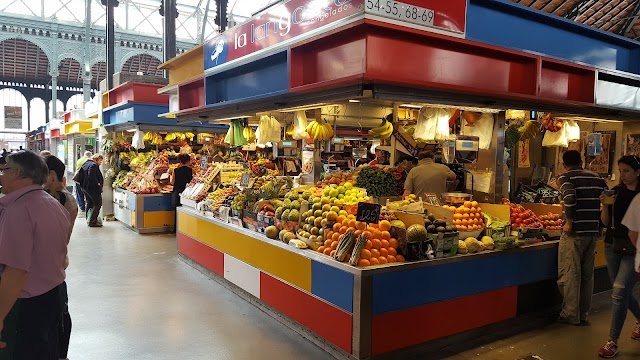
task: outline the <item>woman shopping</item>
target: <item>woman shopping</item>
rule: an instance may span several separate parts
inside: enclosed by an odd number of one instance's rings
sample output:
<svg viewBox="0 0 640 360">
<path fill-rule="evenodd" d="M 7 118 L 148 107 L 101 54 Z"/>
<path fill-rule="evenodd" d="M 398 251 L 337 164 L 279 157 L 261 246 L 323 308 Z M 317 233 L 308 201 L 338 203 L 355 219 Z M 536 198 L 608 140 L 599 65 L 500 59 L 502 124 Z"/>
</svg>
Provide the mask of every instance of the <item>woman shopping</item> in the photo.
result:
<svg viewBox="0 0 640 360">
<path fill-rule="evenodd" d="M 629 237 L 629 230 L 622 223 L 623 218 L 629 207 L 632 200 L 640 191 L 639 181 L 640 177 L 640 157 L 632 156 L 623 156 L 618 162 L 620 174 L 620 184 L 600 197 L 602 205 L 601 220 L 608 230 L 605 239 L 605 254 L 609 276 L 613 284 L 612 299 L 612 315 L 609 339 L 599 351 L 600 356 L 606 358 L 614 358 L 618 352 L 618 342 L 627 314 L 628 309 L 637 319 L 631 336 L 632 340 L 640 340 L 640 306 L 637 300 L 633 295 L 633 290 L 636 280 L 636 273 L 634 267 L 634 262 L 636 250 Z"/>
</svg>

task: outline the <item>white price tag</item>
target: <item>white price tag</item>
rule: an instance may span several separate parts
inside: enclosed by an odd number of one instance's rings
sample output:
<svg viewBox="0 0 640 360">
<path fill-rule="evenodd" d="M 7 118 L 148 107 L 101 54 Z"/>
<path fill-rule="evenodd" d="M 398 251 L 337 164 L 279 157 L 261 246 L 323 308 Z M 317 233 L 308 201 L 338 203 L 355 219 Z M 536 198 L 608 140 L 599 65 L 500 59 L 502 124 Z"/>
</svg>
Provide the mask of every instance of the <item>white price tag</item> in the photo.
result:
<svg viewBox="0 0 640 360">
<path fill-rule="evenodd" d="M 433 10 L 396 1 L 382 0 L 365 0 L 365 12 L 385 17 L 420 25 L 430 26 L 434 26 L 434 21 L 435 13 Z"/>
</svg>

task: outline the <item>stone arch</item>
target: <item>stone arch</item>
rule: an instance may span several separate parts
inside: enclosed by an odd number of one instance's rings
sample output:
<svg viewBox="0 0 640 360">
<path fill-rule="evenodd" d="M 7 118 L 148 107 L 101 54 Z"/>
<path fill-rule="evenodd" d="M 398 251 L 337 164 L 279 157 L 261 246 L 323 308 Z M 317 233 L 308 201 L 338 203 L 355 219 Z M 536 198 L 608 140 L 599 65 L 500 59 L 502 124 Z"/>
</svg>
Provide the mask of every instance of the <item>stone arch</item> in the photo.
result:
<svg viewBox="0 0 640 360">
<path fill-rule="evenodd" d="M 134 49 L 132 46 L 131 50 L 124 50 L 121 58 L 119 63 L 116 63 L 116 68 L 121 70 L 125 63 L 135 56 L 146 55 L 150 56 L 162 62 L 161 55 L 155 54 L 149 51 L 150 50 L 137 49 L 137 47 Z"/>
<path fill-rule="evenodd" d="M 162 76 L 162 71 L 156 68 L 161 64 L 161 60 L 157 57 L 147 53 L 137 54 L 138 55 L 131 56 L 123 63 L 121 72 L 132 73 L 143 72 L 145 75 L 158 76 L 158 77 Z"/>
<path fill-rule="evenodd" d="M 44 49 L 35 42 L 25 39 L 24 37 L 14 36 L 0 40 L 0 77 L 6 79 L 40 80 L 49 78 L 50 62 L 51 57 L 46 53 Z"/>
</svg>

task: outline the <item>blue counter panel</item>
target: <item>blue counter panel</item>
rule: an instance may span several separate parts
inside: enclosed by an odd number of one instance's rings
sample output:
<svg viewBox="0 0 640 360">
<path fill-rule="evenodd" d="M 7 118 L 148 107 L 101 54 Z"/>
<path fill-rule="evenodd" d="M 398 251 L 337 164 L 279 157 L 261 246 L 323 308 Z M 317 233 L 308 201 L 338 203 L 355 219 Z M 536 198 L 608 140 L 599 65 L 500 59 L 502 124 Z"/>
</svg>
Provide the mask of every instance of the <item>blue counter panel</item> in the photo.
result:
<svg viewBox="0 0 640 360">
<path fill-rule="evenodd" d="M 640 43 L 611 33 L 598 30 L 557 16 L 544 13 L 504 0 L 470 0 L 467 19 L 467 39 L 511 49 L 532 52 L 551 57 L 607 69 L 611 69 L 640 74 Z"/>
<path fill-rule="evenodd" d="M 316 296 L 321 298 L 332 304 L 341 308 L 349 313 L 353 313 L 353 308 L 354 278 L 353 274 L 338 269 L 313 260 L 312 265 L 312 293 Z"/>
<path fill-rule="evenodd" d="M 103 121 L 105 126 L 129 123 L 138 123 L 170 125 L 176 125 L 176 119 L 164 118 L 159 118 L 158 115 L 169 112 L 168 106 L 162 105 L 157 105 L 128 102 L 121 105 L 117 105 L 106 109 L 103 113 Z"/>
<path fill-rule="evenodd" d="M 534 250 L 507 255 L 495 256 L 477 259 L 470 258 L 466 261 L 393 272 L 383 273 L 373 277 L 373 314 L 376 315 L 393 311 L 448 300 L 485 292 L 534 282 L 557 277 L 557 247 L 540 250 Z"/>
<path fill-rule="evenodd" d="M 171 194 L 159 196 L 154 196 L 144 197 L 144 212 L 163 211 L 173 211 L 174 209 L 171 204 Z"/>
<path fill-rule="evenodd" d="M 288 91 L 289 83 L 289 74 L 288 67 L 287 52 L 282 52 L 251 63 L 237 67 L 228 71 L 207 76 L 205 82 L 206 104 L 211 105 L 223 102 L 262 97 L 284 93 Z"/>
</svg>

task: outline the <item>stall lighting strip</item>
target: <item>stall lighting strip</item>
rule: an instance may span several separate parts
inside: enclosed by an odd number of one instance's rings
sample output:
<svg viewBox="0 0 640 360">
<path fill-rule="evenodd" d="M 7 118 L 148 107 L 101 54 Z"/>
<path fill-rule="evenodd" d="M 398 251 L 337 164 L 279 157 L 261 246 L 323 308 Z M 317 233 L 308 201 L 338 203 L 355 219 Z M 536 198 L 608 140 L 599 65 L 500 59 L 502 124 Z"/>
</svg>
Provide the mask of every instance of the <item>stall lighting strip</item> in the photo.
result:
<svg viewBox="0 0 640 360">
<path fill-rule="evenodd" d="M 316 104 L 305 106 L 289 108 L 278 110 L 280 112 L 293 112 L 309 110 L 317 109 L 330 106 L 340 106 L 331 104 L 322 103 L 320 104 Z"/>
<path fill-rule="evenodd" d="M 474 107 L 460 106 L 440 104 L 427 104 L 421 105 L 407 104 L 403 104 L 399 106 L 401 107 L 412 108 L 416 109 L 420 109 L 424 107 L 433 107 L 438 108 L 453 109 L 467 111 L 486 113 L 498 113 L 504 109 L 480 108 Z"/>
<path fill-rule="evenodd" d="M 586 122 L 603 123 L 622 123 L 624 122 L 619 120 L 599 119 L 595 118 L 577 117 L 572 117 L 569 116 L 565 117 L 554 117 L 557 119 L 566 120 L 570 120 Z"/>
</svg>

